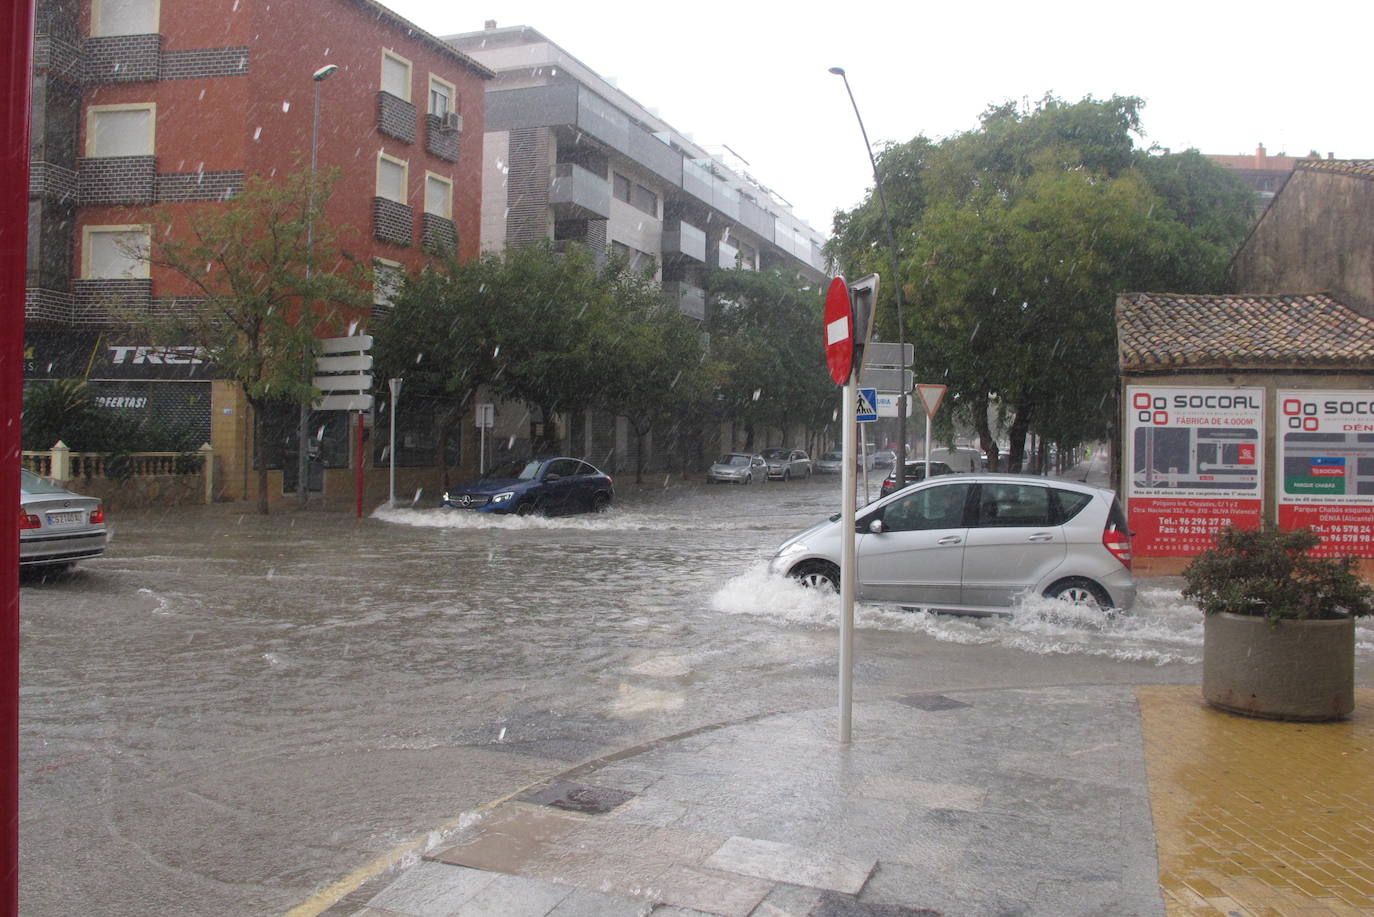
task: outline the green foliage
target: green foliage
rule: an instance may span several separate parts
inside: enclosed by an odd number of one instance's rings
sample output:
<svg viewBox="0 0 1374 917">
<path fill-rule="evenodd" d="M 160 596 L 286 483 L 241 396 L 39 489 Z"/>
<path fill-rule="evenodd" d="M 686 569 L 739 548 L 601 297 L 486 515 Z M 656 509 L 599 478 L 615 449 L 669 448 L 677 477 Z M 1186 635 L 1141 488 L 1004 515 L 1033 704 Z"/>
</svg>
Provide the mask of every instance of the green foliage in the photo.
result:
<svg viewBox="0 0 1374 917">
<path fill-rule="evenodd" d="M 989 436 L 987 414 L 994 405 L 1011 418 L 1012 468 L 1029 429 L 1066 446 L 1107 436 L 1114 419 L 1116 364 L 1114 309 L 1116 294 L 1133 290 L 1192 292 L 1218 289 L 1231 254 L 1250 226 L 1253 205 L 1243 184 L 1195 152 L 1163 154 L 1136 149 L 1142 101 L 1129 95 L 1070 102 L 1047 96 L 1028 108 L 1010 102 L 986 109 L 979 128 L 935 143 L 923 137 L 886 149 L 879 164 L 894 223 L 906 309 L 905 331 L 915 346 L 919 378 L 949 385 L 948 403 Z M 853 211 L 837 214 L 830 252 L 847 278 L 875 271 L 884 276 L 879 336 L 896 341 L 895 315 L 889 297 L 890 262 L 874 196 Z"/>
<path fill-rule="evenodd" d="M 144 415 L 96 406 L 83 380 L 55 380 L 29 383 L 25 388 L 22 420 L 23 428 L 23 449 L 33 451 L 47 451 L 60 440 L 73 452 L 129 453 L 140 452 L 177 452 L 192 453 L 200 446 L 190 429 L 166 426 Z"/>
<path fill-rule="evenodd" d="M 1215 547 L 1197 556 L 1184 571 L 1186 585 L 1182 595 L 1196 601 L 1206 615 L 1219 612 L 1266 617 L 1272 625 L 1283 619 L 1336 619 L 1374 614 L 1374 590 L 1354 573 L 1354 558 L 1315 558 L 1309 553 L 1321 540 L 1311 529 L 1282 531 L 1270 523 L 1259 529 L 1243 530 L 1228 527 L 1219 533 Z"/>
</svg>

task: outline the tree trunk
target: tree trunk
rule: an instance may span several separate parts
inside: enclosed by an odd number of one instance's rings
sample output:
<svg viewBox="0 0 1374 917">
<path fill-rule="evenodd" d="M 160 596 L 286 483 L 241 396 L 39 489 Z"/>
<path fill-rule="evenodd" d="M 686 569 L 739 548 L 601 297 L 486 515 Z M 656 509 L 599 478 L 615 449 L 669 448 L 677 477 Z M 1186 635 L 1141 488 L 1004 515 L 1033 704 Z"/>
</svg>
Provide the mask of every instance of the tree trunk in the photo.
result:
<svg viewBox="0 0 1374 917">
<path fill-rule="evenodd" d="M 263 404 L 248 400 L 253 414 L 254 443 L 253 448 L 253 458 L 257 473 L 257 510 L 259 514 L 269 514 L 268 485 L 268 474 L 264 452 L 266 420 Z"/>
<path fill-rule="evenodd" d="M 1012 473 L 1020 473 L 1024 464 L 1026 440 L 1033 411 L 1033 406 L 1019 406 L 1010 429 L 1010 444 L 1007 467 L 1008 471 Z"/>
<path fill-rule="evenodd" d="M 980 445 L 984 455 L 988 472 L 995 472 L 999 470 L 999 452 L 995 439 L 992 434 L 988 420 L 989 398 L 985 392 L 975 397 L 973 407 L 973 420 L 975 428 L 979 435 Z"/>
</svg>

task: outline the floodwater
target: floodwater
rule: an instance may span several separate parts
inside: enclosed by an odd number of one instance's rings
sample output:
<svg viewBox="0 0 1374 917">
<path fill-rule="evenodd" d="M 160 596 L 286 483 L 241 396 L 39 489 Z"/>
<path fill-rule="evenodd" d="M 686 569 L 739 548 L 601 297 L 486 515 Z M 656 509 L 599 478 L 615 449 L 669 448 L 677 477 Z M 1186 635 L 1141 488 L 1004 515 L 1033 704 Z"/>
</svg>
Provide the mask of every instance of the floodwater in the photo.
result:
<svg viewBox="0 0 1374 917">
<path fill-rule="evenodd" d="M 58 578 L 26 578 L 21 590 L 21 910 L 28 917 L 86 914 L 188 917 L 282 913 L 343 875 L 522 786 L 636 742 L 755 713 L 835 704 L 837 597 L 767 577 L 765 563 L 780 541 L 832 512 L 840 502 L 836 478 L 746 487 L 709 487 L 668 478 L 637 487 L 620 480 L 617 502 L 608 514 L 547 519 L 498 517 L 425 508 L 377 509 L 361 520 L 339 512 L 285 510 L 265 518 L 224 506 L 111 514 L 116 535 L 108 554 Z M 1201 619 L 1172 583 L 1146 583 L 1134 614 L 1108 619 L 1045 600 L 1032 600 L 1007 620 L 955 617 L 860 606 L 856 643 L 856 698 L 910 691 L 1029 685 L 1197 681 Z M 1361 627 L 1359 654 L 1365 671 L 1374 653 L 1369 627 Z"/>
</svg>

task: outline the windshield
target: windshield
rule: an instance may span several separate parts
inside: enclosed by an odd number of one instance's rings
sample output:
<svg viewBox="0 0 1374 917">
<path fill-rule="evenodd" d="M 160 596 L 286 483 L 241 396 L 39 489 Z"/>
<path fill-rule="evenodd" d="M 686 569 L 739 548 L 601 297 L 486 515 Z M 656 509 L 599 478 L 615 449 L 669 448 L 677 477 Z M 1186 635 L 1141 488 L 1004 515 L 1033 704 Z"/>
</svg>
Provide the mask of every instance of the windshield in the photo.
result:
<svg viewBox="0 0 1374 917">
<path fill-rule="evenodd" d="M 541 460 L 509 460 L 494 467 L 482 476 L 482 480 L 495 479 L 507 479 L 530 480 L 535 479 L 542 464 Z"/>
<path fill-rule="evenodd" d="M 66 489 L 21 467 L 21 492 L 34 494 L 45 493 L 66 493 Z"/>
<path fill-rule="evenodd" d="M 724 454 L 719 457 L 716 463 L 720 465 L 742 466 L 750 464 L 750 456 L 743 454 Z"/>
<path fill-rule="evenodd" d="M 822 455 L 822 461 L 842 461 L 843 456 L 841 452 L 827 452 Z"/>
<path fill-rule="evenodd" d="M 789 454 L 787 450 L 781 449 L 770 449 L 764 451 L 762 454 L 765 459 L 786 459 Z"/>
</svg>

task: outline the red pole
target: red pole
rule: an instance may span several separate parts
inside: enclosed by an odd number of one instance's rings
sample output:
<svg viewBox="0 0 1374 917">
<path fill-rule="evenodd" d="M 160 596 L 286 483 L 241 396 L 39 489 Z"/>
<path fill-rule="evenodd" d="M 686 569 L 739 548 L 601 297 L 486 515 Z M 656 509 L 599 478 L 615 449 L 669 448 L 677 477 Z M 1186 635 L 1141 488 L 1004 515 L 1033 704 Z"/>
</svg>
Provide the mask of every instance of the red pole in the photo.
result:
<svg viewBox="0 0 1374 917">
<path fill-rule="evenodd" d="M 363 518 L 364 463 L 363 449 L 364 445 L 364 420 L 362 412 L 357 413 L 354 457 L 355 469 L 356 518 Z"/>
<path fill-rule="evenodd" d="M 3 3 L 3 34 L 10 37 L 0 67 L 0 97 L 9 101 L 0 108 L 0 235 L 0 533 L 0 662 L 0 916 L 18 916 L 19 770 L 19 584 L 18 504 L 23 377 L 24 299 L 27 244 L 32 58 L 35 0 L 14 0 Z"/>
</svg>

